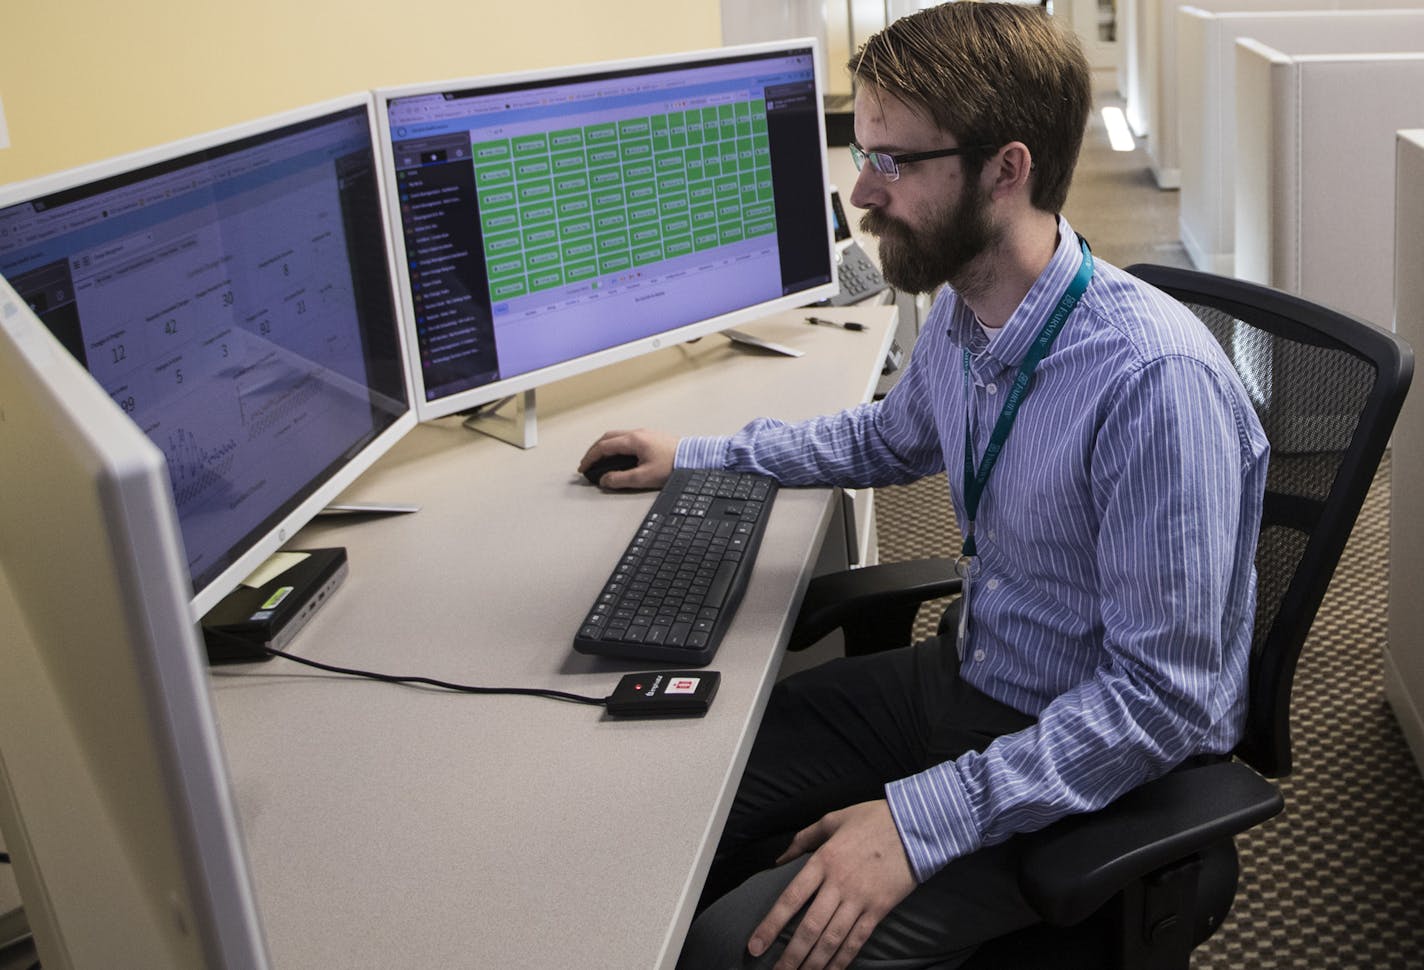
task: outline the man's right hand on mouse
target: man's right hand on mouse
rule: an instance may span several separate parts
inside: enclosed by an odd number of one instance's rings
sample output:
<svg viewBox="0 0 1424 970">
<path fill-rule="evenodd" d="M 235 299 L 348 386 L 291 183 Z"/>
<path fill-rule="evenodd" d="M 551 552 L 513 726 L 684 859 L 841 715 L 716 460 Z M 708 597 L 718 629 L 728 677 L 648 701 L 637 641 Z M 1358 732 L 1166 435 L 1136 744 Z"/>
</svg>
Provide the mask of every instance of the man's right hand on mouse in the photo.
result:
<svg viewBox="0 0 1424 970">
<path fill-rule="evenodd" d="M 600 487 L 606 489 L 660 489 L 670 476 L 679 439 L 673 435 L 642 429 L 627 431 L 607 431 L 588 449 L 577 468 L 581 475 L 595 462 L 609 455 L 619 454 L 636 456 L 638 462 L 636 466 L 627 470 L 606 472 L 599 482 Z"/>
</svg>

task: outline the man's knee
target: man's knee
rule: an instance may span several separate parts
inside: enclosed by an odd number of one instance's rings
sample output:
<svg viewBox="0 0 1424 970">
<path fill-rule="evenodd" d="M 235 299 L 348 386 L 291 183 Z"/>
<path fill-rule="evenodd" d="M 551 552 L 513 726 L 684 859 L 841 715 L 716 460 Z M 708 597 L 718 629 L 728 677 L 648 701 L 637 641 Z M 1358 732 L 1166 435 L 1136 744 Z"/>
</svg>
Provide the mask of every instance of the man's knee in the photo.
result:
<svg viewBox="0 0 1424 970">
<path fill-rule="evenodd" d="M 744 970 L 772 965 L 782 946 L 775 946 L 759 960 L 752 958 L 746 948 L 753 931 L 770 910 L 782 892 L 807 860 L 806 856 L 788 863 L 754 875 L 707 907 L 694 921 L 686 939 L 677 970 Z"/>
</svg>

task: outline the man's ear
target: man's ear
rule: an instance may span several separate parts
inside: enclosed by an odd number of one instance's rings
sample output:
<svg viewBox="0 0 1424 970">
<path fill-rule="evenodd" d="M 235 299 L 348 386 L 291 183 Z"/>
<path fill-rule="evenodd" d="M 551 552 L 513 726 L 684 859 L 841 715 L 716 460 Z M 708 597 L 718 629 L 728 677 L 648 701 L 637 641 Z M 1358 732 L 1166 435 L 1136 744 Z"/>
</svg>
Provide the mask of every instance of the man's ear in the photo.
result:
<svg viewBox="0 0 1424 970">
<path fill-rule="evenodd" d="M 1020 192 L 1027 193 L 1033 165 L 1030 151 L 1024 143 L 1015 141 L 1005 144 L 986 162 L 983 172 L 985 186 L 994 198 L 1001 198 Z"/>
</svg>

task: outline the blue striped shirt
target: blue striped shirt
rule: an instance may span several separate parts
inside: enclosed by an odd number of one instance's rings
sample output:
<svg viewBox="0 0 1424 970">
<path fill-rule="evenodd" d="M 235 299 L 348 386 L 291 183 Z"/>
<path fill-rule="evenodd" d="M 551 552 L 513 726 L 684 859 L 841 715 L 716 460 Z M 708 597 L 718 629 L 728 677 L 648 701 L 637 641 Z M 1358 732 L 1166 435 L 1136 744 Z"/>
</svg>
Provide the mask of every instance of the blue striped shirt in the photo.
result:
<svg viewBox="0 0 1424 970">
<path fill-rule="evenodd" d="M 886 794 L 916 878 L 923 881 L 953 859 L 1076 812 L 1091 811 L 1194 754 L 1230 751 L 1241 731 L 1255 596 L 1254 555 L 1269 447 L 1246 393 L 1220 347 L 1189 310 L 1128 274 L 1097 259 L 1091 284 L 1040 366 L 979 507 L 975 530 L 981 570 L 976 576 L 962 676 L 983 693 L 1038 719 L 1032 728 L 999 738 L 987 748 L 886 785 Z M 882 401 L 795 425 L 760 418 L 729 438 L 683 438 L 676 464 L 763 472 L 788 485 L 874 486 L 908 482 L 946 469 L 955 511 L 964 524 L 962 471 L 967 410 L 977 464 L 1020 361 L 1083 259 L 1073 230 L 1060 218 L 1059 244 L 1049 264 L 995 340 L 988 343 L 971 310 L 947 287 L 935 301 L 902 379 Z M 970 383 L 965 382 L 961 352 L 971 350 Z"/>
</svg>

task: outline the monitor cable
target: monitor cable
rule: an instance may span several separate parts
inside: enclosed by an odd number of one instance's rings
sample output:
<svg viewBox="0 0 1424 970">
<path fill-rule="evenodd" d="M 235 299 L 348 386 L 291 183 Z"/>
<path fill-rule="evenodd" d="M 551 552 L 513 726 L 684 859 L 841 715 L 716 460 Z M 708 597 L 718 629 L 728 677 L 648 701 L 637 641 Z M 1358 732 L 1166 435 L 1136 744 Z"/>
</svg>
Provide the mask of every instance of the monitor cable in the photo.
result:
<svg viewBox="0 0 1424 970">
<path fill-rule="evenodd" d="M 573 693 L 549 688 L 493 687 L 462 684 L 421 675 L 398 675 L 336 665 L 299 656 L 265 645 L 243 640 L 243 648 L 255 657 L 278 657 L 328 673 L 399 685 L 431 688 L 463 694 L 527 696 L 602 708 L 612 718 L 675 718 L 700 717 L 706 714 L 718 690 L 721 673 L 707 669 L 644 671 L 624 674 L 612 693 L 602 697 Z M 204 632 L 210 639 L 235 639 L 231 634 L 209 629 Z"/>
<path fill-rule="evenodd" d="M 263 647 L 265 653 L 330 673 L 366 678 L 389 683 L 427 686 L 459 693 L 476 694 L 498 694 L 542 697 L 562 701 L 606 708 L 611 696 L 595 697 L 550 689 L 509 687 L 488 687 L 460 684 L 418 675 L 395 675 L 338 666 L 297 656 L 275 648 Z"/>
</svg>

